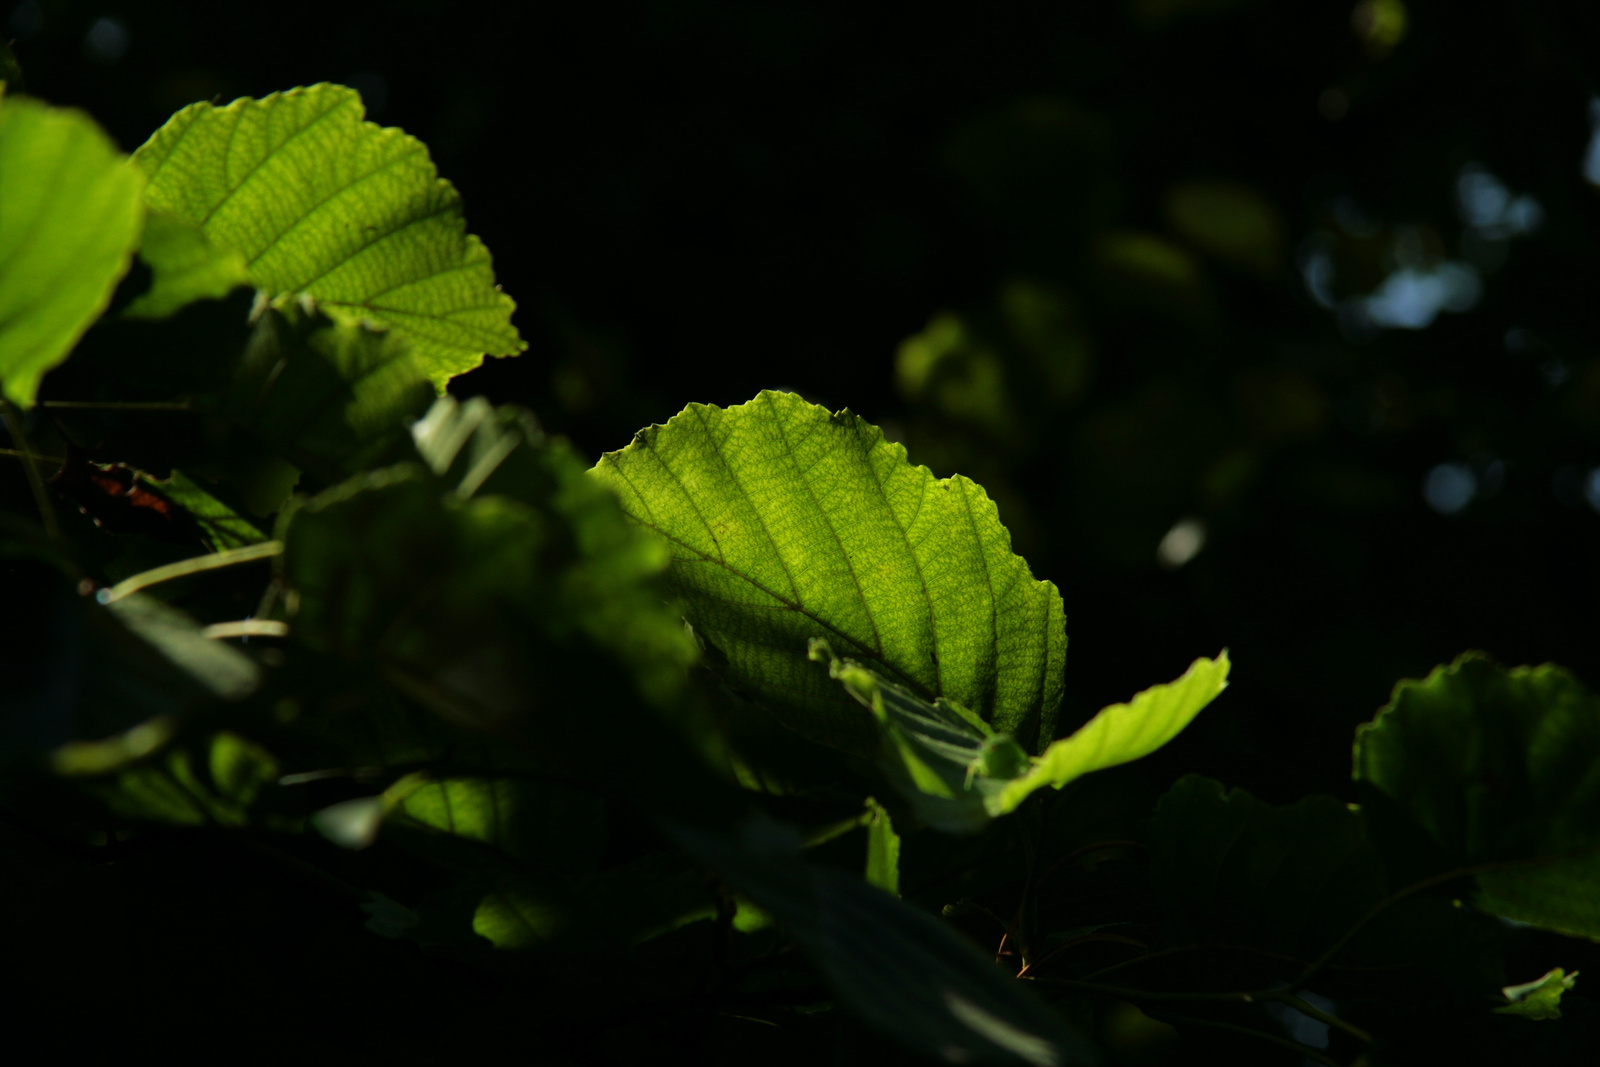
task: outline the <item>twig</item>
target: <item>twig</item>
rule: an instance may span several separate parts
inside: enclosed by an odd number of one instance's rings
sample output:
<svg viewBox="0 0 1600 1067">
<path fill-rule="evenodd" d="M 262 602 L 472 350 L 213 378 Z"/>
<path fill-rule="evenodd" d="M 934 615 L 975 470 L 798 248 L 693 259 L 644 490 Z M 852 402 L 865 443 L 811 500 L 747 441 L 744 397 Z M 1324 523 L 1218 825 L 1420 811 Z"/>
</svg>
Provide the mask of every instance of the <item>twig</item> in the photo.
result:
<svg viewBox="0 0 1600 1067">
<path fill-rule="evenodd" d="M 1551 856 L 1531 857 L 1519 860 L 1499 861 L 1460 867 L 1431 876 L 1396 891 L 1374 905 L 1359 919 L 1330 947 L 1310 964 L 1288 987 L 1289 993 L 1301 989 L 1334 958 L 1375 918 L 1396 903 L 1426 889 L 1461 878 L 1475 875 L 1542 865 L 1580 857 L 1594 853 L 1600 845 L 1573 852 Z"/>
<path fill-rule="evenodd" d="M 60 540 L 61 533 L 54 509 L 37 466 L 36 459 L 23 427 L 23 416 L 19 409 L 8 399 L 0 397 L 0 411 L 9 430 L 14 443 L 19 446 L 16 453 L 22 458 L 27 479 L 41 516 L 47 536 L 52 540 Z"/>
<path fill-rule="evenodd" d="M 134 575 L 98 592 L 95 597 L 102 604 L 108 604 L 131 593 L 155 584 L 191 574 L 277 556 L 282 553 L 283 545 L 277 541 L 269 541 L 260 544 L 252 545 L 176 562 Z"/>
<path fill-rule="evenodd" d="M 1345 1067 L 1339 1061 L 1319 1050 L 1292 1040 L 1260 1030 L 1234 1024 L 1182 1016 L 1166 1016 L 1159 1021 L 1209 1027 L 1242 1034 L 1250 1036 L 1291 1049 L 1309 1059 L 1329 1067 Z"/>
<path fill-rule="evenodd" d="M 1142 949 L 1147 947 L 1144 943 L 1122 935 L 1096 932 L 1069 939 L 1025 966 L 1018 974 L 1018 978 L 1033 977 L 1032 971 L 1059 953 L 1077 945 L 1094 941 L 1104 941 L 1132 945 Z"/>
<path fill-rule="evenodd" d="M 190 401 L 105 402 L 69 401 L 43 401 L 39 405 L 44 408 L 91 410 L 139 410 L 162 411 L 199 411 Z"/>
</svg>

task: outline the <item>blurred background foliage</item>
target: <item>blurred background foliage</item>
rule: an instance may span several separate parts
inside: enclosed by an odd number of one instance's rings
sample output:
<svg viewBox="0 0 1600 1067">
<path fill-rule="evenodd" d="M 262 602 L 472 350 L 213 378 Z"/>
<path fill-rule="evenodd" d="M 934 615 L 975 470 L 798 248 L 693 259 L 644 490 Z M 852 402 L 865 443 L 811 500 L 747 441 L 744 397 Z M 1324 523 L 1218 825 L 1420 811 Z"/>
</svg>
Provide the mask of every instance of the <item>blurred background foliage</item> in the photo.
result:
<svg viewBox="0 0 1600 1067">
<path fill-rule="evenodd" d="M 1070 642 L 1064 727 L 1226 645 L 1237 667 L 1233 686 L 1176 743 L 1126 773 L 1157 790 L 1193 770 L 1281 804 L 1318 790 L 1350 799 L 1349 739 L 1401 679 L 1477 647 L 1508 663 L 1556 661 L 1599 683 L 1588 616 L 1600 571 L 1600 323 L 1592 303 L 1600 268 L 1600 10 L 1585 4 L 1374 0 L 1134 0 L 932 8 L 707 0 L 596 5 L 474 5 L 402 0 L 374 9 L 331 5 L 25 0 L 0 7 L 33 94 L 88 109 L 130 150 L 180 106 L 332 79 L 360 89 L 372 118 L 418 135 L 463 196 L 532 349 L 459 378 L 451 391 L 525 405 L 592 459 L 692 402 L 738 403 L 771 386 L 878 421 L 939 475 L 964 472 L 988 488 L 1024 557 L 1065 594 Z"/>
</svg>

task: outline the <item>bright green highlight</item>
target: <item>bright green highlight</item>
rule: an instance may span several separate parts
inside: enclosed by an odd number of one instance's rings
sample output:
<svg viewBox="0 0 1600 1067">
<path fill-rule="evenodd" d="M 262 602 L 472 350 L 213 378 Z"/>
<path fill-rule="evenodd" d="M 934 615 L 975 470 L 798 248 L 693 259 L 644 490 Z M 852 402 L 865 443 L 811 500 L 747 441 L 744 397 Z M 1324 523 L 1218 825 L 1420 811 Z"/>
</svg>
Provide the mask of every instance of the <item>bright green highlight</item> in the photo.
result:
<svg viewBox="0 0 1600 1067">
<path fill-rule="evenodd" d="M 1011 811 L 1028 795 L 1047 784 L 1058 789 L 1082 775 L 1142 758 L 1167 744 L 1226 687 L 1230 664 L 1226 650 L 1215 659 L 1198 658 L 1178 680 L 1144 690 L 1127 703 L 1108 706 L 1071 736 L 1051 744 L 1028 772 L 1010 783 L 990 805 L 995 809 Z"/>
<path fill-rule="evenodd" d="M 889 813 L 873 798 L 868 798 L 866 803 L 867 809 L 866 824 L 868 836 L 865 878 L 867 882 L 895 895 L 899 896 L 899 862 L 901 843 L 899 835 L 895 832 Z"/>
<path fill-rule="evenodd" d="M 829 672 L 855 700 L 870 710 L 880 729 L 879 765 L 925 823 L 951 833 L 973 832 L 1017 808 L 1032 793 L 1047 786 L 1058 788 L 1083 775 L 1141 758 L 1168 742 L 1225 687 L 1229 664 L 1225 651 L 1217 660 L 1199 659 L 1176 682 L 1147 689 L 1129 703 L 1110 706 L 1070 737 L 1051 744 L 1040 758 L 1031 759 L 1009 734 L 996 731 L 963 706 L 942 698 L 931 704 L 857 662 L 836 657 L 827 642 L 817 639 L 811 643 L 811 658 L 829 665 Z"/>
<path fill-rule="evenodd" d="M 1578 976 L 1578 971 L 1568 975 L 1558 966 L 1532 982 L 1503 988 L 1502 993 L 1510 1003 L 1494 1009 L 1495 1013 L 1519 1015 L 1532 1020 L 1547 1020 L 1558 1019 L 1562 1016 L 1559 1005 L 1563 993 L 1572 988 Z"/>
<path fill-rule="evenodd" d="M 824 743 L 863 753 L 874 749 L 872 723 L 808 656 L 808 641 L 817 637 L 928 702 L 943 696 L 970 708 L 1026 745 L 1051 735 L 1062 689 L 1066 642 L 1061 598 L 1054 585 L 1034 578 L 981 487 L 961 476 L 941 480 L 908 462 L 904 448 L 847 410 L 831 413 L 792 394 L 764 391 L 749 403 L 728 408 L 693 404 L 665 424 L 643 429 L 626 449 L 603 456 L 593 473 L 619 493 L 629 518 L 660 535 L 672 550 L 669 583 L 714 666 L 795 730 Z"/>
<path fill-rule="evenodd" d="M 65 359 L 83 333 L 104 310 L 138 243 L 143 214 L 140 205 L 141 175 L 125 161 L 110 140 L 88 116 L 76 110 L 52 108 L 26 97 L 0 95 L 0 388 L 6 398 L 24 408 L 33 405 L 42 376 Z"/>
<path fill-rule="evenodd" d="M 198 102 L 175 114 L 133 157 L 149 178 L 147 206 L 199 227 L 214 247 L 241 252 L 254 285 L 273 294 L 308 293 L 332 314 L 379 323 L 399 331 L 429 360 L 429 378 L 438 386 L 480 363 L 483 355 L 512 355 L 526 348 L 509 319 L 515 304 L 496 287 L 489 254 L 479 239 L 466 232 L 459 194 L 439 177 L 424 145 L 400 130 L 367 124 L 358 92 L 342 86 L 323 84 L 217 106 Z"/>
</svg>

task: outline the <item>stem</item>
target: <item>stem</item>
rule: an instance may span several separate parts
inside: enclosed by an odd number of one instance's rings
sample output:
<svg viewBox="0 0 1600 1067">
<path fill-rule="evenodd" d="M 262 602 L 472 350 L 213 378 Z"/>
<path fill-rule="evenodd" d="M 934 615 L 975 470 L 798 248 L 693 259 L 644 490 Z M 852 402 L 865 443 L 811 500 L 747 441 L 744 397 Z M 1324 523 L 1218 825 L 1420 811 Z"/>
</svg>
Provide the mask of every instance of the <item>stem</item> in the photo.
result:
<svg viewBox="0 0 1600 1067">
<path fill-rule="evenodd" d="M 4 455 L 27 459 L 38 460 L 60 465 L 66 462 L 63 458 L 30 452 L 4 448 L 0 448 L 0 455 Z"/>
<path fill-rule="evenodd" d="M 190 401 L 111 402 L 59 401 L 42 401 L 39 406 L 46 408 L 90 410 L 130 410 L 173 411 L 199 411 Z"/>
<path fill-rule="evenodd" d="M 1021 978 L 1034 977 L 1030 972 L 1061 952 L 1074 946 L 1093 941 L 1104 941 L 1132 945 L 1139 948 L 1147 948 L 1146 944 L 1122 935 L 1096 932 L 1074 938 L 1062 943 L 1032 962 L 1027 964 L 1016 977 Z"/>
<path fill-rule="evenodd" d="M 1291 993 L 1302 988 L 1334 958 L 1374 919 L 1389 907 L 1421 891 L 1460 878 L 1557 862 L 1595 853 L 1598 846 L 1552 856 L 1531 857 L 1519 860 L 1499 861 L 1460 867 L 1434 875 L 1396 891 L 1377 903 L 1320 956 L 1313 961 L 1287 988 Z"/>
<path fill-rule="evenodd" d="M 1148 991 L 1135 988 L 1114 986 L 1077 980 L 1036 977 L 1030 977 L 1029 980 L 1062 987 L 1073 991 L 1111 996 L 1130 1001 L 1142 1000 L 1206 1002 L 1230 1002 L 1253 1003 L 1263 1000 L 1278 999 L 1270 992 L 1239 992 L 1217 993 Z"/>
<path fill-rule="evenodd" d="M 1074 850 L 1051 865 L 1039 879 L 1034 888 L 1035 893 L 1039 893 L 1051 875 L 1060 868 L 1082 857 L 1105 849 L 1121 847 L 1134 848 L 1146 852 L 1147 846 L 1142 842 L 1130 840 L 1110 840 L 1087 845 Z"/>
<path fill-rule="evenodd" d="M 283 544 L 277 540 L 238 548 L 168 564 L 130 577 L 98 592 L 95 597 L 102 604 L 108 604 L 140 589 L 182 576 L 278 556 L 283 552 Z"/>
<path fill-rule="evenodd" d="M 25 472 L 47 535 L 52 540 L 60 540 L 61 533 L 54 509 L 38 469 L 35 456 L 25 434 L 22 413 L 10 400 L 0 397 L 0 411 L 15 443 L 21 449 L 17 453 L 23 459 Z"/>
<path fill-rule="evenodd" d="M 1334 1028 L 1344 1031 L 1365 1044 L 1371 1044 L 1372 1038 L 1368 1032 L 1332 1014 L 1325 1012 L 1299 997 L 1287 992 L 1282 992 L 1272 998 L 1307 1016 Z"/>
<path fill-rule="evenodd" d="M 1109 973 L 1149 961 L 1173 955 L 1195 952 L 1217 951 L 1247 953 L 1294 964 L 1303 969 L 1307 966 L 1305 962 L 1296 958 L 1267 950 L 1246 946 L 1224 944 L 1202 945 L 1196 944 L 1170 947 L 1107 966 L 1086 975 L 1084 979 L 1093 979 Z"/>
<path fill-rule="evenodd" d="M 1247 1035 L 1291 1049 L 1310 1060 L 1332 1067 L 1345 1067 L 1341 1063 L 1330 1056 L 1318 1050 L 1287 1038 L 1251 1028 L 1234 1024 L 1182 1016 L 1166 1016 L 1159 1021 L 1209 1027 Z"/>
<path fill-rule="evenodd" d="M 282 621 L 253 619 L 207 625 L 202 631 L 202 636 L 209 639 L 258 636 L 263 637 L 284 637 L 288 635 L 288 625 Z"/>
</svg>

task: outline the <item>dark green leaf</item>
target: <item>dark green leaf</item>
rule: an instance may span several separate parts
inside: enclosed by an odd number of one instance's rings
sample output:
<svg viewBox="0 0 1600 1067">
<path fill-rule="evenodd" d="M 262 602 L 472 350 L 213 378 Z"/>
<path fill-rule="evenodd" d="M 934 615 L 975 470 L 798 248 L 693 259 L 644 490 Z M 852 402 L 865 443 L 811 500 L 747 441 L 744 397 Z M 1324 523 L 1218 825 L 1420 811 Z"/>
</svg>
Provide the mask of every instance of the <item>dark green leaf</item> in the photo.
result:
<svg viewBox="0 0 1600 1067">
<path fill-rule="evenodd" d="M 1099 1062 L 1091 1046 L 1035 1000 L 1027 990 L 941 921 L 857 878 L 801 861 L 798 834 L 770 821 L 753 818 L 741 823 L 733 836 L 680 825 L 670 828 L 674 838 L 782 923 L 785 933 L 811 957 L 840 1002 L 883 1033 L 924 1055 L 950 1063 L 1021 1063 L 1052 1067 Z"/>
<path fill-rule="evenodd" d="M 1285 808 L 1266 804 L 1240 789 L 1227 790 L 1214 780 L 1192 775 L 1180 780 L 1159 802 L 1149 833 L 1151 876 L 1163 913 L 1162 941 L 1171 945 L 1243 945 L 1308 961 L 1319 955 L 1387 894 L 1385 872 L 1377 850 L 1366 838 L 1360 815 L 1330 796 L 1311 796 Z"/>
<path fill-rule="evenodd" d="M 1568 672 L 1551 665 L 1508 670 L 1479 655 L 1467 655 L 1423 680 L 1400 682 L 1390 703 L 1356 733 L 1355 776 L 1373 795 L 1369 807 L 1377 814 L 1392 814 L 1420 831 L 1434 851 L 1435 868 L 1488 866 L 1477 877 L 1477 906 L 1497 915 L 1572 934 L 1600 939 L 1600 750 L 1600 700 Z"/>
</svg>

